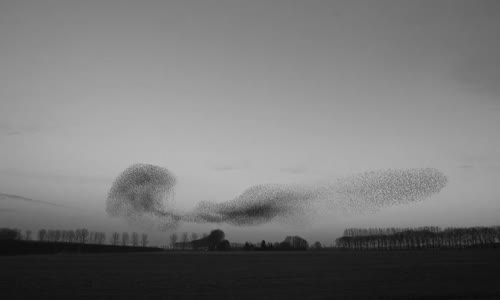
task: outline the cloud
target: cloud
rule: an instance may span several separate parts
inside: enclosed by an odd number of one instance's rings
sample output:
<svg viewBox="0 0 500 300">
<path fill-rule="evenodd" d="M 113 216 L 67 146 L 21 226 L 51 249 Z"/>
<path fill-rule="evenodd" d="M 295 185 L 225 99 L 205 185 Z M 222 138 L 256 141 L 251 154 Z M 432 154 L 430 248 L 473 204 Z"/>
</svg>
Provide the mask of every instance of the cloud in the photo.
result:
<svg viewBox="0 0 500 300">
<path fill-rule="evenodd" d="M 88 176 L 69 174 L 40 173 L 19 171 L 19 170 L 8 169 L 0 170 L 0 175 L 12 176 L 45 180 L 52 181 L 72 183 L 91 184 L 109 184 L 113 181 L 113 177 L 99 176 Z"/>
<path fill-rule="evenodd" d="M 12 136 L 13 135 L 19 135 L 23 133 L 20 131 L 9 131 L 5 134 Z"/>
<path fill-rule="evenodd" d="M 4 121 L 0 121 L 0 134 L 7 135 L 18 135 L 22 133 L 22 131 L 17 128 L 16 128 L 11 124 Z"/>
<path fill-rule="evenodd" d="M 28 127 L 21 127 L 5 125 L 5 122 L 3 127 L 0 123 L 0 135 L 4 135 L 11 136 L 20 135 L 26 133 L 30 133 L 35 132 L 38 130 L 36 128 Z"/>
<path fill-rule="evenodd" d="M 471 169 L 475 168 L 475 166 L 468 164 L 462 164 L 464 165 L 459 165 L 459 168 L 464 169 Z"/>
<path fill-rule="evenodd" d="M 11 135 L 20 134 L 21 132 L 17 130 L 14 129 L 9 123 L 0 121 L 0 134 L 5 135 Z"/>
<path fill-rule="evenodd" d="M 212 170 L 219 171 L 232 171 L 241 169 L 241 167 L 240 166 L 232 165 L 218 165 L 220 166 L 215 166 L 211 168 Z"/>
<path fill-rule="evenodd" d="M 16 195 L 6 194 L 0 194 L 0 200 L 12 200 L 28 202 L 48 205 L 62 207 L 67 207 L 67 206 L 46 201 L 38 200 L 36 200 L 20 196 Z"/>
<path fill-rule="evenodd" d="M 68 128 L 70 124 L 58 124 L 56 120 L 47 119 L 42 122 L 37 122 L 30 120 L 25 120 L 18 118 L 20 119 L 13 119 L 10 121 L 0 121 L 0 135 L 8 135 L 35 134 L 48 131 L 52 131 L 61 128 Z"/>
<path fill-rule="evenodd" d="M 227 163 L 221 162 L 223 163 L 216 163 L 208 168 L 214 171 L 218 171 L 222 172 L 229 171 L 234 171 L 241 170 L 245 169 L 245 164 L 241 162 L 225 162 Z"/>
<path fill-rule="evenodd" d="M 176 177 L 167 168 L 145 164 L 134 164 L 122 172 L 111 186 L 106 203 L 106 212 L 113 217 L 123 217 L 133 222 L 145 220 L 157 221 L 162 229 L 176 228 L 180 222 L 201 223 L 225 223 L 238 226 L 258 225 L 280 219 L 291 221 L 298 217 L 306 218 L 317 203 L 323 200 L 334 201 L 330 204 L 339 210 L 347 208 L 353 211 L 376 210 L 381 208 L 423 200 L 439 192 L 447 183 L 447 176 L 435 169 L 430 168 L 370 171 L 344 178 L 325 186 L 263 184 L 251 186 L 234 199 L 222 202 L 213 202 L 201 201 L 193 210 L 186 212 L 178 212 L 174 210 L 173 203 L 175 192 Z"/>
<path fill-rule="evenodd" d="M 240 195 L 232 200 L 217 203 L 213 202 L 200 202 L 193 211 L 182 218 L 185 221 L 203 223 L 226 223 L 238 226 L 255 225 L 266 223 L 276 218 L 288 218 L 298 216 L 305 216 L 305 207 L 309 205 L 314 194 L 310 189 L 303 187 L 287 185 L 265 184 L 253 186 L 247 189 Z"/>
<path fill-rule="evenodd" d="M 459 163 L 458 168 L 465 170 L 483 170 L 496 171 L 500 170 L 500 153 L 490 152 L 492 153 L 486 153 L 473 155 L 469 155 L 463 156 Z"/>
<path fill-rule="evenodd" d="M 294 174 L 302 174 L 306 172 L 307 172 L 307 168 L 303 166 L 297 166 L 293 167 L 288 167 L 280 168 L 280 172 Z"/>
</svg>

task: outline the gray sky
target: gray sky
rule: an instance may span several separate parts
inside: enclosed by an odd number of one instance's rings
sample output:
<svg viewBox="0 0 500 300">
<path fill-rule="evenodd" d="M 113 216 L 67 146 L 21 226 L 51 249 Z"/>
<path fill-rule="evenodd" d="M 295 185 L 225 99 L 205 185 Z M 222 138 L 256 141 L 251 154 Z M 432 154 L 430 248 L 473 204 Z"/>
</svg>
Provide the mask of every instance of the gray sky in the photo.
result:
<svg viewBox="0 0 500 300">
<path fill-rule="evenodd" d="M 13 194 L 104 213 L 105 196 L 115 176 L 132 163 L 142 162 L 166 167 L 177 175 L 176 206 L 189 210 L 201 200 L 224 201 L 234 198 L 249 186 L 261 183 L 303 183 L 333 180 L 340 177 L 375 169 L 435 167 L 449 176 L 449 185 L 439 194 L 422 203 L 386 209 L 378 213 L 359 216 L 321 214 L 312 225 L 271 224 L 247 228 L 222 227 L 231 239 L 279 239 L 291 233 L 330 243 L 345 227 L 438 225 L 443 226 L 491 225 L 500 221 L 500 136 L 500 2 L 494 1 L 120 1 L 1 1 L 0 11 L 0 193 Z M 0 212 L 5 223 L 15 220 L 19 226 L 28 215 Z M 187 226 L 183 230 L 207 231 L 215 226 Z"/>
</svg>

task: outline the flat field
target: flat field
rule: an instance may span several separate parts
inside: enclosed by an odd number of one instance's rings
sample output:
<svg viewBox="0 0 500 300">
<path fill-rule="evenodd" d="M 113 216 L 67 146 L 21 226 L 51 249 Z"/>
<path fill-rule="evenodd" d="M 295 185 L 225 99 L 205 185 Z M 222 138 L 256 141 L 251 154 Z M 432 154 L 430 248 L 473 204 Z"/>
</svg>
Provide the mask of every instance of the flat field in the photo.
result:
<svg viewBox="0 0 500 300">
<path fill-rule="evenodd" d="M 146 253 L 41 255 L 0 257 L 0 299 L 52 299 L 56 298 L 77 299 L 128 299 L 132 298 L 149 299 L 211 298 L 226 299 L 470 299 L 500 299 L 500 249 L 471 249 L 466 250 L 367 252 L 332 251 L 328 252 L 238 252 L 216 253 L 184 252 Z"/>
</svg>

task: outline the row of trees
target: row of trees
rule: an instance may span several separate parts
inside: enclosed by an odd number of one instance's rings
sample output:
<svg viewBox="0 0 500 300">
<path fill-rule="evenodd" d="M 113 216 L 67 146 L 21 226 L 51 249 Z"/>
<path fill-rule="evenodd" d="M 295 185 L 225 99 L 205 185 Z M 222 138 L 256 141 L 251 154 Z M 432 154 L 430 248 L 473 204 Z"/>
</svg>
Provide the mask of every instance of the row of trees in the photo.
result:
<svg viewBox="0 0 500 300">
<path fill-rule="evenodd" d="M 213 250 L 226 251 L 232 249 L 240 249 L 249 251 L 253 250 L 258 251 L 285 250 L 303 250 L 310 249 L 308 242 L 304 239 L 298 236 L 287 236 L 283 242 L 267 243 L 263 240 L 260 244 L 255 245 L 247 241 L 244 245 L 236 243 L 232 244 L 226 239 L 223 231 L 219 229 L 215 229 L 210 232 L 210 234 L 205 234 L 199 239 L 196 233 L 191 234 L 191 240 L 189 237 L 188 233 L 183 233 L 179 242 L 179 235 L 175 232 L 169 236 L 171 248 L 182 250 L 188 249 L 199 250 L 201 249 L 206 250 Z M 317 242 L 313 244 L 312 249 L 321 249 L 322 247 L 321 243 Z"/>
<path fill-rule="evenodd" d="M 90 232 L 86 229 L 82 228 L 83 229 L 69 230 L 52 230 L 40 229 L 38 232 L 38 240 L 45 242 L 56 242 L 79 243 L 104 244 L 107 235 L 103 232 Z M 27 230 L 25 236 L 28 241 L 28 232 Z"/>
<path fill-rule="evenodd" d="M 41 242 L 60 242 L 67 243 L 96 244 L 101 245 L 106 243 L 106 232 L 100 232 L 90 231 L 87 229 L 81 228 L 74 230 L 64 230 L 40 229 L 37 233 L 36 239 Z M 145 233 L 139 234 L 133 231 L 130 235 L 127 231 L 122 233 L 113 232 L 109 240 L 109 244 L 113 245 L 132 246 L 140 246 L 145 247 L 149 244 L 148 235 Z M 33 235 L 31 230 L 22 231 L 18 229 L 11 229 L 3 228 L 0 232 L 0 238 L 9 239 L 25 240 L 30 241 L 34 239 Z"/>
<path fill-rule="evenodd" d="M 500 226 L 492 227 L 449 228 L 443 230 L 439 227 L 399 228 L 376 229 L 372 228 L 368 229 L 361 229 L 353 228 L 344 230 L 344 236 L 336 240 L 336 246 L 343 249 L 363 250 L 378 249 L 382 250 L 399 249 L 418 249 L 451 248 L 483 247 L 500 241 Z"/>
<path fill-rule="evenodd" d="M 186 231 L 179 236 L 177 233 L 173 233 L 169 236 L 170 246 L 172 248 L 181 248 L 183 251 L 186 247 L 190 246 L 190 242 L 198 240 L 200 236 L 196 233 L 192 233 L 189 235 Z M 208 235 L 207 233 L 203 233 L 201 236 L 202 239 L 206 238 Z M 178 245 L 180 246 L 175 246 Z"/>
<path fill-rule="evenodd" d="M 429 231 L 435 233 L 440 232 L 442 228 L 435 226 L 423 226 L 425 227 L 409 228 L 410 227 L 404 228 L 397 228 L 393 227 L 385 228 L 348 228 L 344 230 L 343 235 L 344 236 L 354 237 L 359 236 L 363 236 L 386 235 L 391 235 L 407 231 L 416 230 L 420 230 Z"/>
<path fill-rule="evenodd" d="M 308 242 L 304 239 L 298 236 L 287 236 L 284 241 L 280 242 L 271 243 L 264 240 L 261 241 L 260 246 L 254 244 L 249 242 L 247 242 L 244 244 L 242 249 L 248 251 L 266 251 L 281 250 L 279 251 L 288 250 L 306 250 L 310 248 Z M 321 249 L 322 247 L 321 242 L 317 242 L 313 244 L 313 249 Z"/>
<path fill-rule="evenodd" d="M 124 246 L 131 245 L 136 247 L 138 246 L 147 247 L 148 243 L 149 243 L 147 234 L 143 233 L 139 236 L 139 234 L 135 232 L 134 232 L 130 235 L 126 232 L 121 233 L 121 235 L 117 232 L 113 232 L 110 239 L 110 244 L 113 245 L 120 245 Z"/>
<path fill-rule="evenodd" d="M 194 233 L 191 234 L 191 240 L 187 233 L 183 233 L 181 237 L 181 241 L 177 242 L 179 237 L 175 232 L 170 236 L 170 240 L 171 248 L 183 250 L 187 249 L 200 250 L 216 250 L 225 251 L 230 250 L 231 247 L 229 241 L 225 239 L 225 233 L 219 229 L 215 229 L 208 234 L 204 233 L 201 238 L 198 238 L 198 234 Z"/>
</svg>

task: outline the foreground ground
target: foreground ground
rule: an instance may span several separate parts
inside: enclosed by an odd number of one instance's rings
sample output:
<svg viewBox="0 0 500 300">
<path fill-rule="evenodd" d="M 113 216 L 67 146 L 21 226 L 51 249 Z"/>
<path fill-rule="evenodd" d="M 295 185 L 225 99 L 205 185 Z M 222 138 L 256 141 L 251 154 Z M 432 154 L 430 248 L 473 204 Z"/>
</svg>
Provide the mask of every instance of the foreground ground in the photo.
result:
<svg viewBox="0 0 500 300">
<path fill-rule="evenodd" d="M 121 298 L 164 299 L 194 298 L 247 299 L 419 299 L 500 299 L 500 251 L 493 249 L 479 250 L 463 250 L 400 252 L 311 252 L 281 253 L 275 252 L 179 253 L 91 254 L 76 254 L 0 257 L 0 290 L 2 299 L 52 298 L 99 299 Z"/>
</svg>

